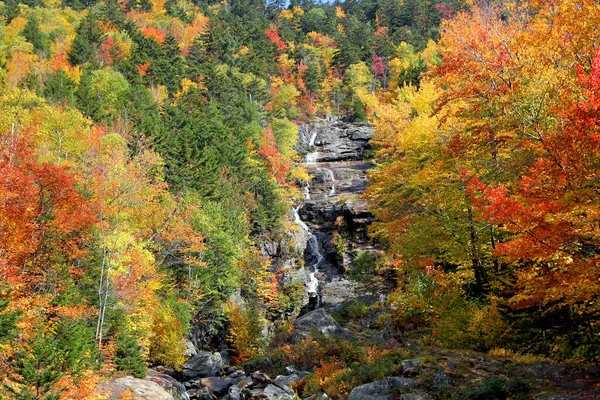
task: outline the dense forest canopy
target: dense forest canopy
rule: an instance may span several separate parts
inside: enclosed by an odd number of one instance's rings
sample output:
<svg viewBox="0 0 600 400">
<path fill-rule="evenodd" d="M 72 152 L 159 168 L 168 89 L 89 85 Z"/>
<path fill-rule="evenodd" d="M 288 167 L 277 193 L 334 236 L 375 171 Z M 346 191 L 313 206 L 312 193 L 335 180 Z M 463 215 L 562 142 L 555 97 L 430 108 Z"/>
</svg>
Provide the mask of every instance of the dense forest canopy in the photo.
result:
<svg viewBox="0 0 600 400">
<path fill-rule="evenodd" d="M 396 325 L 418 327 L 438 345 L 487 350 L 500 347 L 562 359 L 599 361 L 598 335 L 600 279 L 598 236 L 598 140 L 600 84 L 599 9 L 595 1 L 350 0 L 342 2 L 235 0 L 0 0 L 0 398 L 93 398 L 97 381 L 120 370 L 144 377 L 147 364 L 180 368 L 185 359 L 183 339 L 193 323 L 229 324 L 239 329 L 234 351 L 240 363 L 265 351 L 260 338 L 253 337 L 261 320 L 280 321 L 300 304 L 302 294 L 281 279 L 259 247 L 272 240 L 291 240 L 290 208 L 302 195 L 298 189 L 311 179 L 299 161 L 297 126 L 332 113 L 350 121 L 370 121 L 376 128 L 370 189 L 365 195 L 377 220 L 370 231 L 386 252 L 377 262 L 398 284 L 388 300 L 398 305 L 389 317 Z M 227 301 L 237 290 L 248 300 L 248 313 Z"/>
</svg>

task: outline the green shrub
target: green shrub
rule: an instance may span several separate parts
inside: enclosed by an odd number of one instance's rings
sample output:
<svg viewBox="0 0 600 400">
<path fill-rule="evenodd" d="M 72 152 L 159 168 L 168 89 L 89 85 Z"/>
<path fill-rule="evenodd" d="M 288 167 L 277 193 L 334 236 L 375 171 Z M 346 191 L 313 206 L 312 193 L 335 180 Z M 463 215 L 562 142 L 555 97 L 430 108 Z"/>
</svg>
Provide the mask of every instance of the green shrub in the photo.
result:
<svg viewBox="0 0 600 400">
<path fill-rule="evenodd" d="M 118 370 L 124 371 L 131 374 L 137 378 L 144 378 L 147 373 L 146 362 L 142 354 L 142 348 L 135 338 L 130 335 L 122 332 L 117 338 L 116 344 L 117 348 L 115 355 L 115 360 Z"/>
</svg>

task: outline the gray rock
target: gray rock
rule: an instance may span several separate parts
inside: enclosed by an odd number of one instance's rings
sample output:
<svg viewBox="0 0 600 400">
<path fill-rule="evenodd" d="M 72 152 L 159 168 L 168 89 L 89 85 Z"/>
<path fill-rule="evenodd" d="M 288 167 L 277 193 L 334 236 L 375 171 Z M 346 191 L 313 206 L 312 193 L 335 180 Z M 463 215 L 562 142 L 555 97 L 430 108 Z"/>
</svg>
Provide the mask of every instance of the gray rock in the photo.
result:
<svg viewBox="0 0 600 400">
<path fill-rule="evenodd" d="M 189 400 L 189 396 L 184 385 L 171 376 L 166 374 L 160 373 L 154 370 L 149 369 L 146 379 L 158 384 L 169 393 L 172 395 L 175 400 Z"/>
<path fill-rule="evenodd" d="M 186 349 L 184 353 L 185 356 L 189 358 L 193 357 L 193 356 L 197 355 L 197 350 L 192 341 L 187 340 L 185 343 Z"/>
<path fill-rule="evenodd" d="M 432 387 L 435 389 L 440 389 L 442 388 L 451 386 L 452 382 L 449 376 L 442 369 L 435 374 L 433 378 Z"/>
<path fill-rule="evenodd" d="M 330 398 L 324 393 L 321 393 L 310 396 L 302 400 L 329 400 Z"/>
<path fill-rule="evenodd" d="M 225 397 L 225 399 L 230 400 L 240 400 L 241 398 L 242 390 L 240 387 L 236 386 L 233 386 L 229 388 L 228 396 Z"/>
<path fill-rule="evenodd" d="M 417 394 L 403 394 L 400 396 L 400 400 L 424 400 L 426 399 L 422 396 Z"/>
<path fill-rule="evenodd" d="M 265 388 L 262 394 L 266 399 L 271 400 L 293 400 L 293 395 L 291 395 L 281 388 L 277 386 L 272 384 L 268 384 Z"/>
<path fill-rule="evenodd" d="M 123 394 L 129 391 L 135 395 L 138 400 L 174 400 L 174 397 L 158 384 L 149 380 L 139 379 L 129 376 L 111 380 L 101 383 L 98 388 L 100 393 L 105 396 L 107 400 L 117 400 L 122 398 Z"/>
<path fill-rule="evenodd" d="M 289 375 L 282 376 L 282 375 L 277 376 L 273 381 L 276 385 L 281 386 L 289 386 L 293 383 L 298 382 L 305 378 L 308 374 L 308 372 L 298 372 L 300 373 L 296 373 Z"/>
<path fill-rule="evenodd" d="M 420 369 L 421 364 L 421 360 L 419 359 L 408 359 L 401 362 L 403 373 L 405 376 L 409 376 L 418 374 Z"/>
<path fill-rule="evenodd" d="M 397 398 L 402 389 L 408 389 L 417 387 L 418 385 L 417 381 L 408 378 L 396 377 L 389 377 L 382 380 L 361 385 L 354 388 L 349 395 L 348 400 L 393 400 Z"/>
<path fill-rule="evenodd" d="M 202 378 L 200 382 L 205 387 L 210 389 L 214 394 L 218 396 L 222 396 L 228 393 L 228 389 L 235 383 L 230 379 L 226 379 L 215 377 L 210 377 L 206 378 Z"/>
<path fill-rule="evenodd" d="M 345 334 L 340 325 L 323 309 L 317 309 L 306 314 L 299 318 L 294 322 L 295 332 L 291 339 L 294 343 L 298 342 L 307 337 L 311 334 L 311 331 L 315 330 L 327 336 L 341 335 Z"/>
<path fill-rule="evenodd" d="M 264 358 L 248 361 L 244 366 L 244 370 L 246 374 L 250 374 L 257 371 L 266 370 L 270 369 L 273 365 L 272 360 L 268 357 Z"/>
<path fill-rule="evenodd" d="M 196 392 L 195 397 L 199 400 L 215 400 L 219 399 L 217 397 L 209 388 L 205 387 L 200 389 Z"/>
<path fill-rule="evenodd" d="M 218 375 L 223 366 L 223 361 L 221 355 L 218 353 L 213 353 L 202 351 L 184 363 L 183 372 L 184 376 L 187 378 L 206 377 Z"/>
</svg>

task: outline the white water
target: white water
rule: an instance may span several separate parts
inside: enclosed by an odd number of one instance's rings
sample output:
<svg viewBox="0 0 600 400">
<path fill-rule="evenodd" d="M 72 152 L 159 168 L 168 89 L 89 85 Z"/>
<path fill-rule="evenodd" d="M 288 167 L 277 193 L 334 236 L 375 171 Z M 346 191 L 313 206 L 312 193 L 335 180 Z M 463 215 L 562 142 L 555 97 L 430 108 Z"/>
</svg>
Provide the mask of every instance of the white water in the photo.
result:
<svg viewBox="0 0 600 400">
<path fill-rule="evenodd" d="M 309 281 L 307 284 L 307 291 L 310 293 L 315 293 L 315 295 L 318 291 L 319 282 L 317 278 L 316 277 L 314 272 L 309 273 Z"/>
<path fill-rule="evenodd" d="M 307 182 L 304 188 L 304 193 L 306 201 L 311 199 L 309 186 L 311 185 Z"/>
<path fill-rule="evenodd" d="M 303 220 L 302 222 L 298 212 L 300 206 L 299 206 L 295 208 L 292 208 L 294 217 L 294 222 L 302 228 L 305 232 L 310 233 L 310 230 Z"/>
<path fill-rule="evenodd" d="M 306 157 L 305 158 L 305 164 L 314 164 L 316 163 L 318 158 L 315 154 L 316 153 L 307 153 Z"/>
<path fill-rule="evenodd" d="M 317 132 L 316 128 L 309 142 L 309 146 L 315 146 L 315 143 L 318 131 Z"/>
<path fill-rule="evenodd" d="M 310 265 L 315 270 L 313 271 L 318 272 L 318 268 L 324 257 L 321 252 L 320 249 L 319 243 L 317 237 L 313 234 L 309 238 L 307 247 L 313 257 L 315 257 L 317 260 L 314 264 Z"/>
<path fill-rule="evenodd" d="M 323 168 L 324 170 L 328 172 L 330 180 L 330 181 L 335 182 L 336 180 L 336 179 L 332 170 L 327 168 Z"/>
</svg>

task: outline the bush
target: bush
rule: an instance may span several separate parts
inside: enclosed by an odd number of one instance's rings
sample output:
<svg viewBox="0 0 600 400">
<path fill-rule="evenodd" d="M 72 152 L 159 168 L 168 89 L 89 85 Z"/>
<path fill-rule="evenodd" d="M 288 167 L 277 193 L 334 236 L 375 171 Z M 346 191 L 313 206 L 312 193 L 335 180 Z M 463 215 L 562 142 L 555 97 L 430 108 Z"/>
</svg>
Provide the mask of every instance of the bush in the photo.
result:
<svg viewBox="0 0 600 400">
<path fill-rule="evenodd" d="M 180 309 L 180 316 L 177 312 L 177 308 L 173 307 L 171 303 L 177 303 L 175 299 L 162 303 L 156 313 L 152 330 L 152 334 L 151 343 L 149 351 L 149 359 L 154 362 L 176 369 L 181 367 L 185 361 L 185 352 L 184 337 L 187 332 L 187 321 L 183 321 L 179 318 L 185 318 L 190 312 L 186 313 L 184 309 Z"/>
<path fill-rule="evenodd" d="M 251 359 L 259 357 L 263 354 L 265 346 L 265 341 L 262 333 L 262 329 L 264 321 L 255 308 L 250 307 L 243 309 L 229 301 L 225 307 L 225 312 L 230 324 L 227 338 L 233 354 L 232 359 L 233 363 L 242 363 Z"/>
<path fill-rule="evenodd" d="M 144 378 L 147 373 L 146 362 L 142 354 L 142 347 L 133 336 L 122 332 L 117 338 L 116 344 L 117 348 L 115 355 L 115 360 L 118 370 L 127 372 L 138 378 Z"/>
</svg>

